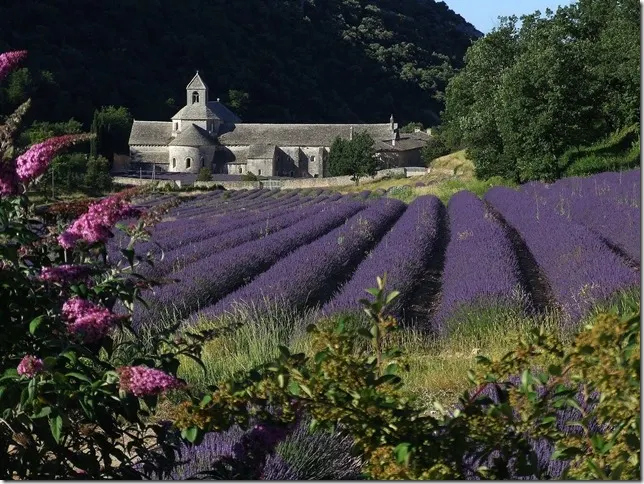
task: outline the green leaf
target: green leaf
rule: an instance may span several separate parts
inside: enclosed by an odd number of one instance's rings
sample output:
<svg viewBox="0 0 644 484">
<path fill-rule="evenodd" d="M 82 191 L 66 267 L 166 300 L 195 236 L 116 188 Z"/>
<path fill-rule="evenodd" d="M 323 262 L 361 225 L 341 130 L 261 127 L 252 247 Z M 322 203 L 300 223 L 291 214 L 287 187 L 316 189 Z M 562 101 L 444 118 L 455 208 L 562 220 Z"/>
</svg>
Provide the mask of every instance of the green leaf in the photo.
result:
<svg viewBox="0 0 644 484">
<path fill-rule="evenodd" d="M 312 398 L 312 393 L 309 387 L 303 384 L 300 384 L 300 388 L 310 397 Z"/>
<path fill-rule="evenodd" d="M 397 445 L 394 449 L 394 453 L 399 464 L 403 464 L 408 465 L 411 455 L 411 444 L 405 442 Z"/>
<path fill-rule="evenodd" d="M 384 371 L 384 374 L 389 375 L 395 375 L 397 374 L 399 370 L 399 366 L 395 363 L 392 363 L 388 364 Z"/>
<path fill-rule="evenodd" d="M 380 291 L 380 290 L 376 288 L 372 288 L 370 289 L 366 289 L 366 292 L 376 297 L 379 295 Z"/>
<path fill-rule="evenodd" d="M 286 384 L 286 378 L 284 374 L 279 374 L 277 378 L 278 384 L 281 387 L 279 388 L 284 388 Z"/>
<path fill-rule="evenodd" d="M 288 388 L 289 392 L 296 396 L 300 396 L 300 386 L 296 381 L 292 380 L 288 383 Z"/>
<path fill-rule="evenodd" d="M 42 408 L 41 409 L 41 410 L 31 416 L 35 419 L 45 417 L 51 414 L 52 409 L 48 406 Z"/>
<path fill-rule="evenodd" d="M 91 379 L 85 375 L 81 373 L 77 372 L 70 372 L 65 374 L 68 377 L 73 377 L 77 379 L 85 382 L 91 384 L 93 383 Z"/>
<path fill-rule="evenodd" d="M 62 430 L 63 424 L 63 419 L 59 414 L 54 417 L 49 419 L 49 424 L 52 435 L 56 443 L 60 443 L 61 439 Z"/>
<path fill-rule="evenodd" d="M 385 304 L 389 304 L 396 298 L 400 295 L 400 292 L 398 291 L 391 291 L 387 296 L 385 300 Z"/>
<path fill-rule="evenodd" d="M 182 429 L 181 434 L 182 437 L 192 443 L 194 443 L 198 436 L 199 431 L 198 427 L 191 427 L 186 429 Z"/>
<path fill-rule="evenodd" d="M 290 352 L 288 348 L 282 345 L 278 345 L 278 347 L 277 347 L 282 356 L 286 358 L 290 357 Z"/>
<path fill-rule="evenodd" d="M 29 325 L 29 332 L 33 335 L 36 331 L 43 321 L 45 317 L 45 315 L 40 315 L 32 320 Z"/>
<path fill-rule="evenodd" d="M 531 375 L 529 371 L 530 370 L 524 370 L 521 377 L 521 382 L 522 386 L 526 386 L 530 384 L 532 381 Z"/>
<path fill-rule="evenodd" d="M 556 376 L 561 376 L 562 372 L 562 370 L 561 365 L 558 365 L 552 364 L 548 366 L 548 371 L 551 375 Z"/>
</svg>

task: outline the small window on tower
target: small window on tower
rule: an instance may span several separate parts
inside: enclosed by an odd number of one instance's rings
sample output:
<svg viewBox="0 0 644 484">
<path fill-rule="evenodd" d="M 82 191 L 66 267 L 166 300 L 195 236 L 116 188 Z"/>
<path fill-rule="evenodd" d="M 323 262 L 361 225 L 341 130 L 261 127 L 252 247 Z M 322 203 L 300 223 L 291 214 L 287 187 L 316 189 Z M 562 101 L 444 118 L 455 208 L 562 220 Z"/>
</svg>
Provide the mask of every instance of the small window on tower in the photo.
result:
<svg viewBox="0 0 644 484">
<path fill-rule="evenodd" d="M 178 126 L 179 126 L 178 122 L 175 122 L 174 125 L 174 130 L 176 131 L 178 130 Z"/>
<path fill-rule="evenodd" d="M 258 175 L 261 175 L 261 169 L 258 169 Z"/>
<path fill-rule="evenodd" d="M 172 168 L 176 168 L 176 158 L 172 158 Z"/>
<path fill-rule="evenodd" d="M 243 170 L 241 166 L 240 166 L 238 170 L 241 175 L 243 172 Z"/>
<path fill-rule="evenodd" d="M 313 155 L 311 156 L 310 157 L 310 161 L 313 162 L 315 161 L 315 156 Z"/>
<path fill-rule="evenodd" d="M 192 95 L 192 103 L 199 103 L 199 93 L 195 91 Z"/>
<path fill-rule="evenodd" d="M 186 164 L 186 169 L 189 169 L 191 166 L 191 158 L 186 158 L 185 162 Z"/>
<path fill-rule="evenodd" d="M 201 157 L 201 167 L 205 167 L 205 161 L 204 157 Z"/>
</svg>

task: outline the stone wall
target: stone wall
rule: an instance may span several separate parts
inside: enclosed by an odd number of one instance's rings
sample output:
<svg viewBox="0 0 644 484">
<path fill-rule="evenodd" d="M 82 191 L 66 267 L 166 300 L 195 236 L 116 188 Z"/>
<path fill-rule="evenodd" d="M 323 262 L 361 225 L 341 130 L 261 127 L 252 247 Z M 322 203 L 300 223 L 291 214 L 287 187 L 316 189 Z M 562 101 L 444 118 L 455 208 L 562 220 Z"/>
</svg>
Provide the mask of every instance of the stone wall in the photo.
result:
<svg viewBox="0 0 644 484">
<path fill-rule="evenodd" d="M 354 182 L 351 178 L 351 176 L 341 176 L 337 177 L 313 178 L 306 178 L 281 180 L 281 186 L 285 189 L 310 188 L 318 188 L 333 186 L 345 186 L 354 184 Z M 391 169 L 381 170 L 373 177 L 360 178 L 359 183 L 362 184 L 379 180 L 389 176 L 406 176 L 406 172 L 404 168 L 393 168 Z"/>
<path fill-rule="evenodd" d="M 246 181 L 207 181 L 209 182 L 201 181 L 196 181 L 194 184 L 195 187 L 210 188 L 217 186 L 220 186 L 227 190 L 257 189 L 262 187 L 260 182 Z"/>
<path fill-rule="evenodd" d="M 160 187 L 164 186 L 168 186 L 180 188 L 182 187 L 181 181 L 177 180 L 174 181 L 170 180 L 156 180 L 141 178 L 125 177 L 121 177 L 117 176 L 112 178 L 112 182 L 115 184 L 130 186 L 138 186 L 143 185 L 154 184 Z"/>
<path fill-rule="evenodd" d="M 201 165 L 200 160 L 201 154 L 199 148 L 184 146 L 169 146 L 170 163 L 169 172 L 190 173 L 198 173 Z M 186 168 L 187 159 L 190 159 L 190 168 Z"/>
</svg>

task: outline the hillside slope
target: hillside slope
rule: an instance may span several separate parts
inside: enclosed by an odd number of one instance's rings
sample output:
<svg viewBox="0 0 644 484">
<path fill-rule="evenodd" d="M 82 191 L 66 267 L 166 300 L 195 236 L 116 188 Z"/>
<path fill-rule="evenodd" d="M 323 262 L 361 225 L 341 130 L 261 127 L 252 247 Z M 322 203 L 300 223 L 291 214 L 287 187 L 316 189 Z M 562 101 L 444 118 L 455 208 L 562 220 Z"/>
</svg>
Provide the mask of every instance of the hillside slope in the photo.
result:
<svg viewBox="0 0 644 484">
<path fill-rule="evenodd" d="M 185 0 L 178 2 L 151 0 L 115 0 L 107 2 L 88 2 L 84 0 L 21 0 L 0 6 L 0 50 L 29 49 L 28 71 L 19 71 L 11 77 L 0 92 L 0 107 L 5 111 L 26 95 L 34 96 L 34 118 L 45 120 L 76 118 L 88 123 L 95 108 L 110 104 L 127 106 L 136 119 L 168 119 L 185 101 L 184 87 L 198 68 L 209 85 L 212 97 L 227 101 L 230 88 L 250 94 L 247 106 L 235 105 L 247 122 L 387 122 L 392 111 L 400 122 L 421 121 L 433 125 L 442 106 L 442 93 L 453 68 L 461 67 L 467 46 L 482 34 L 442 3 L 431 0 Z"/>
</svg>

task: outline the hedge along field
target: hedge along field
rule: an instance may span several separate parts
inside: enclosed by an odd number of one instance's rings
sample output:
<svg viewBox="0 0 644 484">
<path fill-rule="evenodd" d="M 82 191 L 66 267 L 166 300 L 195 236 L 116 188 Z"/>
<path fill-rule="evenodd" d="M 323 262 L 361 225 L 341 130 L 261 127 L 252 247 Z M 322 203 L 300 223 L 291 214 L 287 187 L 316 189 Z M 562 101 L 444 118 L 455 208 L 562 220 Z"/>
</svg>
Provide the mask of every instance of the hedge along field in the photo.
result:
<svg viewBox="0 0 644 484">
<path fill-rule="evenodd" d="M 165 256 L 149 273 L 179 280 L 147 294 L 150 308 L 136 307 L 135 323 L 153 328 L 164 321 L 218 325 L 225 321 L 243 322 L 249 329 L 212 344 L 212 359 L 228 356 L 224 366 L 212 362 L 212 377 L 254 366 L 272 355 L 264 349 L 285 343 L 307 351 L 305 325 L 317 318 L 341 313 L 361 315 L 358 298 L 372 298 L 364 290 L 375 285 L 375 276 L 388 273 L 388 289 L 403 293 L 392 310 L 407 326 L 398 339 L 412 356 L 410 384 L 414 391 L 425 391 L 425 387 L 449 388 L 470 364 L 477 349 L 490 354 L 503 354 L 511 338 L 537 323 L 565 333 L 575 329 L 598 305 L 607 304 L 615 297 L 633 297 L 639 285 L 640 236 L 639 169 L 621 173 L 605 173 L 586 178 L 563 179 L 553 184 L 530 183 L 515 189 L 495 186 L 482 199 L 467 190 L 453 195 L 446 207 L 436 196 L 421 196 L 408 205 L 395 199 L 374 198 L 368 192 L 339 195 L 319 190 L 216 192 L 192 199 L 175 208 L 143 247 Z M 425 311 L 408 311 L 411 304 L 423 306 Z"/>
</svg>

